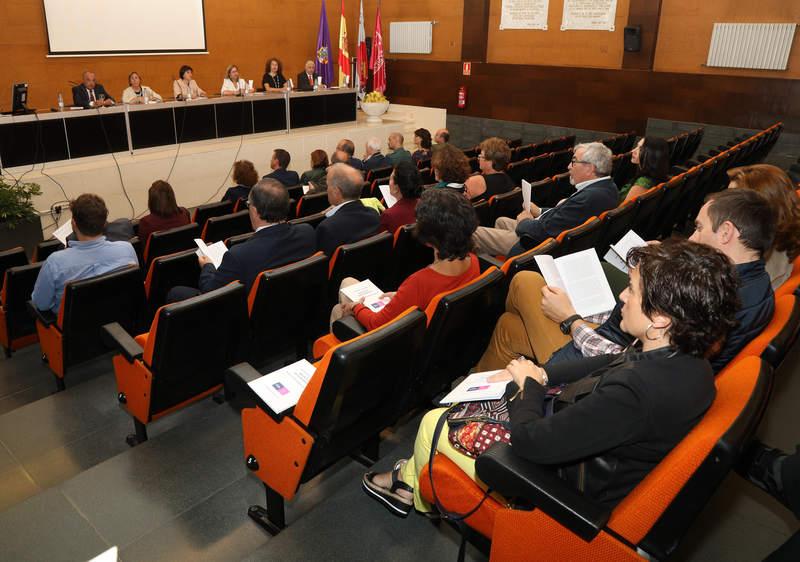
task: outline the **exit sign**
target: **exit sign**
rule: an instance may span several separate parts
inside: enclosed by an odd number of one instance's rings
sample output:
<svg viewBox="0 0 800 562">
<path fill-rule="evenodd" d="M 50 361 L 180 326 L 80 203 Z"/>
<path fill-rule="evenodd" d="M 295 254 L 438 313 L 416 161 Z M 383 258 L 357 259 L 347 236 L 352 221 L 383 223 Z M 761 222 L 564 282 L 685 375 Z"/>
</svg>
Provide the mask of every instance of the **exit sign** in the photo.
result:
<svg viewBox="0 0 800 562">
<path fill-rule="evenodd" d="M 471 62 L 463 62 L 463 65 L 462 72 L 464 76 L 470 76 L 471 74 Z"/>
</svg>

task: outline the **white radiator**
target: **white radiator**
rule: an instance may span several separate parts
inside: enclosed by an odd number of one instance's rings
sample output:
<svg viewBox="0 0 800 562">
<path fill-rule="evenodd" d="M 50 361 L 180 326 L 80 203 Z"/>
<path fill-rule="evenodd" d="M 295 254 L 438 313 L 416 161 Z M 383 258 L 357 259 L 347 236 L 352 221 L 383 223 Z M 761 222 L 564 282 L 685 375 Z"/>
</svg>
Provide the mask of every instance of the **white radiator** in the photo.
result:
<svg viewBox="0 0 800 562">
<path fill-rule="evenodd" d="M 390 53 L 399 53 L 430 54 L 432 51 L 432 37 L 433 21 L 425 21 L 421 22 L 390 22 Z"/>
<path fill-rule="evenodd" d="M 795 23 L 714 23 L 706 66 L 713 67 L 746 68 L 757 69 L 786 70 L 796 27 Z"/>
</svg>

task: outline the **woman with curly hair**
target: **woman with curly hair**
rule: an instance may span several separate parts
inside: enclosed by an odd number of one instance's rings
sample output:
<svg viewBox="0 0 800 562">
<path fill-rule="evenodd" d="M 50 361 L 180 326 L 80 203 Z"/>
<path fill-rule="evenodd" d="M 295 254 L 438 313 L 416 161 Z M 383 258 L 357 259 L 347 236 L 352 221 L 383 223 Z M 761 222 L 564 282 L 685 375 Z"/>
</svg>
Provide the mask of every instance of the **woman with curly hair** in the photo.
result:
<svg viewBox="0 0 800 562">
<path fill-rule="evenodd" d="M 727 173 L 729 177 L 729 188 L 742 188 L 754 190 L 764 197 L 777 214 L 777 227 L 772 250 L 766 257 L 766 269 L 769 275 L 773 289 L 776 289 L 791 276 L 793 262 L 800 253 L 800 199 L 791 180 L 785 172 L 776 166 L 765 164 L 757 164 L 730 169 Z"/>
<path fill-rule="evenodd" d="M 511 159 L 511 151 L 506 141 L 497 137 L 490 137 L 481 142 L 478 158 L 481 174 L 472 176 L 467 179 L 465 184 L 466 194 L 471 201 L 475 202 L 514 190 L 513 180 L 504 172 Z"/>
<path fill-rule="evenodd" d="M 661 244 L 636 248 L 629 253 L 630 285 L 622 292 L 622 330 L 641 341 L 641 351 L 630 348 L 620 355 L 606 355 L 541 367 L 522 357 L 513 361 L 493 379 L 508 382 L 504 399 L 510 421 L 494 425 L 499 438 L 511 442 L 514 453 L 533 462 L 552 467 L 557 474 L 589 498 L 613 508 L 693 429 L 715 398 L 714 374 L 705 356 L 731 329 L 737 305 L 737 277 L 732 264 L 724 254 L 707 246 L 688 241 L 668 240 Z M 419 494 L 419 474 L 434 447 L 475 480 L 475 449 L 469 457 L 463 452 L 467 443 L 445 425 L 439 440 L 433 443 L 436 424 L 445 410 L 437 409 L 423 416 L 411 458 L 399 460 L 390 472 L 365 474 L 361 483 L 365 491 L 394 514 L 405 517 L 414 508 L 425 513 L 433 509 Z M 555 388 L 566 385 L 553 402 L 552 414 L 545 415 L 547 387 Z"/>
<path fill-rule="evenodd" d="M 331 323 L 342 316 L 351 314 L 368 330 L 374 329 L 392 320 L 413 305 L 423 310 L 437 294 L 456 289 L 478 277 L 480 273 L 478 259 L 472 252 L 473 247 L 472 236 L 477 227 L 477 218 L 471 204 L 461 195 L 450 190 L 438 190 L 430 189 L 423 193 L 416 208 L 416 219 L 415 234 L 420 243 L 430 247 L 434 250 L 434 262 L 408 277 L 395 292 L 384 294 L 391 299 L 381 310 L 375 312 L 358 302 L 335 305 L 331 315 Z M 342 280 L 342 287 L 358 282 L 350 277 Z"/>
<path fill-rule="evenodd" d="M 440 188 L 444 187 L 454 189 L 462 193 L 465 191 L 465 183 L 471 172 L 469 161 L 463 151 L 449 144 L 444 144 L 435 148 L 431 161 L 431 167 L 437 181 L 436 187 Z"/>
</svg>

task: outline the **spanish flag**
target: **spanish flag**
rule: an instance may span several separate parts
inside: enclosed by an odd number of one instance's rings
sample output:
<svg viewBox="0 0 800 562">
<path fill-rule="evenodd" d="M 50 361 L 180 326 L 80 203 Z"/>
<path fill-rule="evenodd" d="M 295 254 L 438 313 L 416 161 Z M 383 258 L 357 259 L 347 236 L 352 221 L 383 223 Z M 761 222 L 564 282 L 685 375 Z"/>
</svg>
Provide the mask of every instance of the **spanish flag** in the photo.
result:
<svg viewBox="0 0 800 562">
<path fill-rule="evenodd" d="M 350 59 L 348 49 L 347 29 L 344 8 L 344 0 L 342 0 L 341 9 L 340 31 L 339 38 L 339 87 L 350 86 Z"/>
</svg>

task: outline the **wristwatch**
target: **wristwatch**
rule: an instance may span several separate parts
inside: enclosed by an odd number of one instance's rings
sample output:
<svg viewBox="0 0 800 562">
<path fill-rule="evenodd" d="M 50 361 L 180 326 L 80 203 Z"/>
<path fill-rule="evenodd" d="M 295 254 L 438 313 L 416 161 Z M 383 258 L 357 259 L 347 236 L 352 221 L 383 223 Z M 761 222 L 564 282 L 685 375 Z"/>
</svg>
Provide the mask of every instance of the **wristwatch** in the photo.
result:
<svg viewBox="0 0 800 562">
<path fill-rule="evenodd" d="M 582 316 L 578 315 L 579 314 L 574 314 L 559 324 L 559 328 L 563 334 L 568 335 L 570 334 L 572 324 L 577 320 L 583 320 Z"/>
</svg>

